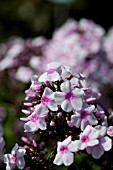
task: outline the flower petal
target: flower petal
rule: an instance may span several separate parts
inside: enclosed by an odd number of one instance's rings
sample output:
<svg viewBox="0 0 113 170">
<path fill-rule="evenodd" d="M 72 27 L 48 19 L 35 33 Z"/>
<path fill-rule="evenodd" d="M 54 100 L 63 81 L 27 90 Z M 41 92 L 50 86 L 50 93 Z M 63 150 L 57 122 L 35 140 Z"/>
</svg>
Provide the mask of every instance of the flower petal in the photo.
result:
<svg viewBox="0 0 113 170">
<path fill-rule="evenodd" d="M 71 112 L 73 109 L 71 103 L 72 102 L 70 102 L 66 100 L 62 102 L 64 103 L 61 104 L 61 108 L 66 112 Z"/>
<path fill-rule="evenodd" d="M 79 149 L 79 147 L 78 140 L 74 140 L 76 141 L 73 141 L 68 145 L 69 151 L 73 152 L 77 152 Z"/>
<path fill-rule="evenodd" d="M 62 157 L 64 165 L 67 166 L 71 165 L 74 161 L 74 154 L 70 152 L 66 153 L 68 154 L 63 154 Z"/>
<path fill-rule="evenodd" d="M 62 158 L 62 154 L 58 153 L 57 153 L 53 162 L 54 164 L 59 165 L 63 164 Z"/>
<path fill-rule="evenodd" d="M 79 128 L 80 127 L 81 121 L 80 117 L 77 115 L 72 115 L 71 118 L 71 122 L 75 127 Z"/>
<path fill-rule="evenodd" d="M 87 146 L 94 146 L 98 144 L 99 144 L 99 140 L 97 139 L 93 140 L 92 140 L 87 143 Z"/>
<path fill-rule="evenodd" d="M 35 111 L 34 112 L 39 115 L 41 116 L 39 117 L 43 117 L 47 116 L 47 115 L 49 111 L 47 108 L 48 107 L 45 107 L 41 104 L 40 104 L 35 107 Z"/>
<path fill-rule="evenodd" d="M 72 107 L 77 111 L 81 110 L 83 103 L 82 99 L 80 98 L 75 98 L 75 99 L 71 101 Z"/>
<path fill-rule="evenodd" d="M 47 72 L 46 72 L 41 75 L 40 76 L 38 80 L 40 82 L 46 82 L 47 80 Z"/>
<path fill-rule="evenodd" d="M 25 154 L 26 150 L 24 149 L 18 149 L 17 153 L 17 157 L 21 157 Z"/>
<path fill-rule="evenodd" d="M 42 130 L 46 130 L 46 124 L 45 120 L 41 120 L 41 118 L 37 123 L 38 128 L 40 128 Z"/>
<path fill-rule="evenodd" d="M 21 157 L 17 159 L 16 164 L 19 169 L 23 169 L 25 165 L 25 162 L 24 157 Z"/>
<path fill-rule="evenodd" d="M 58 109 L 58 107 L 56 103 L 55 102 L 51 100 L 47 105 L 48 106 L 50 110 L 55 111 L 59 110 Z"/>
<path fill-rule="evenodd" d="M 55 81 L 60 80 L 60 75 L 55 71 L 54 73 L 50 74 L 48 74 L 47 79 L 49 81 Z"/>
<path fill-rule="evenodd" d="M 92 150 L 92 156 L 96 159 L 98 159 L 104 154 L 104 150 L 102 146 L 100 145 L 95 146 Z"/>
<path fill-rule="evenodd" d="M 54 94 L 55 102 L 59 105 L 63 104 L 62 103 L 65 99 L 65 94 L 61 92 L 55 92 Z"/>
<path fill-rule="evenodd" d="M 69 81 L 68 80 L 66 81 L 63 83 L 62 83 L 60 87 L 63 93 L 64 92 L 65 93 L 71 91 L 71 85 Z"/>
<path fill-rule="evenodd" d="M 38 130 L 39 128 L 35 122 L 28 121 L 28 122 L 24 124 L 24 129 L 28 131 L 29 132 L 34 132 Z"/>
<path fill-rule="evenodd" d="M 52 96 L 53 92 L 50 88 L 46 87 L 45 88 L 42 96 L 43 96 L 54 97 Z"/>
<path fill-rule="evenodd" d="M 72 91 L 76 97 L 80 97 L 84 95 L 84 91 L 78 88 L 76 88 Z"/>
<path fill-rule="evenodd" d="M 93 105 L 91 105 L 88 107 L 84 109 L 89 113 L 93 112 L 95 110 L 95 106 Z"/>
<path fill-rule="evenodd" d="M 71 136 L 69 136 L 69 137 L 65 139 L 62 143 L 62 145 L 68 145 L 71 141 Z"/>
<path fill-rule="evenodd" d="M 112 145 L 112 141 L 109 137 L 105 136 L 107 137 L 104 137 L 105 141 L 106 142 L 102 143 L 102 145 L 105 151 L 109 151 L 111 149 Z"/>
<path fill-rule="evenodd" d="M 59 62 L 52 62 L 48 64 L 47 63 L 47 68 L 50 69 L 56 69 L 60 67 L 61 65 L 61 63 Z"/>
</svg>

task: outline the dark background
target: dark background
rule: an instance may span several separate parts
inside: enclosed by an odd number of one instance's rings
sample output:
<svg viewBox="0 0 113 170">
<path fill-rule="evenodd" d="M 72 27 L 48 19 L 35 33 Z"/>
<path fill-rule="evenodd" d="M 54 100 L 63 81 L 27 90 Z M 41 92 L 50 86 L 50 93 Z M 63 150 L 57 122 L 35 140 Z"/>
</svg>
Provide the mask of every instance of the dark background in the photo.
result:
<svg viewBox="0 0 113 170">
<path fill-rule="evenodd" d="M 67 18 L 71 17 L 77 20 L 84 18 L 91 19 L 96 23 L 100 25 L 105 28 L 106 32 L 113 24 L 113 9 L 112 0 L 76 0 L 72 3 L 68 4 L 63 4 L 53 3 L 48 0 L 0 0 L 0 42 L 7 40 L 10 37 L 14 35 L 20 36 L 24 38 L 33 37 L 35 37 L 41 35 L 45 36 L 48 38 L 50 38 L 54 29 L 59 26 L 63 24 L 66 20 Z"/>
</svg>

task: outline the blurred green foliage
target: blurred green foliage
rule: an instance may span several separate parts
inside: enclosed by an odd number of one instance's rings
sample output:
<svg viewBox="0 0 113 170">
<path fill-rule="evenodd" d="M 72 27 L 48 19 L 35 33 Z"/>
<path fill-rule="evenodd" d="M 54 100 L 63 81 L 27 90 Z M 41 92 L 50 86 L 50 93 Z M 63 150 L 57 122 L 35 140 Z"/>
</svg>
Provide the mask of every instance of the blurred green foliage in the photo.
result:
<svg viewBox="0 0 113 170">
<path fill-rule="evenodd" d="M 5 1 L 0 1 L 0 41 L 2 41 L 6 40 L 10 37 L 15 35 L 23 37 L 23 38 L 34 37 L 41 35 L 46 36 L 47 38 L 51 37 L 52 33 L 55 28 L 56 27 L 62 25 L 70 16 L 70 12 L 74 10 L 75 10 L 83 11 L 87 6 L 87 0 L 72 0 L 68 2 L 71 2 L 66 4 L 64 3 L 60 3 L 58 4 L 48 0 L 15 0 L 10 0 L 10 2 L 7 0 L 3 0 Z M 77 17 L 77 16 L 78 15 L 74 16 Z"/>
</svg>

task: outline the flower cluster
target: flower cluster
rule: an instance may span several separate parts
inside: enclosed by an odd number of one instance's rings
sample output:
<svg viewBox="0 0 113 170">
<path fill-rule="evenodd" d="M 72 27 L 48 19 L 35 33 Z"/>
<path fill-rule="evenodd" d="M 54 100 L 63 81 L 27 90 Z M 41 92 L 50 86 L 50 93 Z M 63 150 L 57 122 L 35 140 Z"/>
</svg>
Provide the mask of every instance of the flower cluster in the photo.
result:
<svg viewBox="0 0 113 170">
<path fill-rule="evenodd" d="M 16 166 L 21 169 L 25 168 L 28 169 L 34 169 L 38 168 L 47 169 L 52 169 L 56 165 L 60 166 L 61 165 L 69 166 L 74 163 L 74 160 L 79 153 L 84 152 L 91 154 L 94 159 L 99 159 L 103 155 L 105 151 L 109 151 L 112 147 L 113 127 L 110 125 L 106 115 L 103 109 L 98 105 L 97 100 L 100 94 L 95 94 L 90 87 L 85 87 L 85 77 L 80 73 L 75 72 L 71 67 L 62 64 L 58 62 L 52 62 L 47 65 L 47 71 L 40 76 L 34 75 L 31 79 L 31 84 L 29 89 L 25 91 L 26 95 L 24 105 L 26 107 L 21 110 L 27 116 L 20 118 L 24 123 L 24 129 L 25 133 L 34 134 L 36 139 L 30 138 L 28 139 L 24 137 L 21 138 L 27 145 L 23 146 L 24 150 L 18 147 L 17 143 L 10 154 L 5 154 L 4 161 L 7 165 L 7 170 L 12 169 Z"/>
<path fill-rule="evenodd" d="M 39 69 L 39 65 L 41 64 L 40 57 L 42 54 L 42 47 L 46 44 L 46 40 L 45 38 L 40 36 L 33 39 L 30 38 L 25 40 L 19 37 L 14 37 L 10 38 L 7 42 L 0 45 L 0 71 L 8 70 L 9 77 L 11 77 L 21 82 L 27 83 L 31 82 L 30 81 L 31 76 L 37 71 L 38 72 L 42 69 Z"/>
</svg>

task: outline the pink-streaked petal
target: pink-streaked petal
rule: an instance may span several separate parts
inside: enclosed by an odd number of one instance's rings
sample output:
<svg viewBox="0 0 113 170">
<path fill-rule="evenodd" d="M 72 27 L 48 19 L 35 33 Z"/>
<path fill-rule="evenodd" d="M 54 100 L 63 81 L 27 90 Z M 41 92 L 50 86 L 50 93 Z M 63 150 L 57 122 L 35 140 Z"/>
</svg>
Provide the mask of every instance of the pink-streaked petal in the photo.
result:
<svg viewBox="0 0 113 170">
<path fill-rule="evenodd" d="M 75 109 L 77 111 L 81 110 L 83 103 L 82 99 L 80 98 L 75 98 L 75 99 L 71 101 L 71 102 L 73 109 Z"/>
<path fill-rule="evenodd" d="M 72 102 L 70 102 L 66 100 L 62 102 L 64 103 L 61 104 L 61 108 L 66 112 L 71 112 L 73 109 L 71 103 Z"/>
<path fill-rule="evenodd" d="M 60 89 L 61 87 L 62 92 L 67 93 L 65 92 L 70 92 L 71 88 L 71 85 L 69 81 L 68 80 L 66 81 L 65 82 L 61 84 Z"/>
<path fill-rule="evenodd" d="M 63 154 L 57 153 L 53 162 L 54 164 L 59 165 L 63 164 L 62 155 Z"/>
<path fill-rule="evenodd" d="M 44 73 L 39 77 L 38 81 L 41 82 L 46 82 L 47 80 L 47 72 Z"/>
<path fill-rule="evenodd" d="M 58 106 L 57 105 L 54 101 L 50 101 L 47 105 L 48 106 L 50 110 L 55 111 L 59 110 L 58 109 Z"/>
<path fill-rule="evenodd" d="M 77 115 L 72 115 L 71 118 L 71 122 L 75 127 L 79 128 L 80 127 L 81 121 L 80 117 Z"/>
<path fill-rule="evenodd" d="M 47 63 L 47 68 L 50 69 L 56 69 L 60 67 L 61 65 L 61 63 L 59 62 L 52 62 L 48 64 Z"/>
<path fill-rule="evenodd" d="M 84 91 L 78 88 L 76 88 L 72 91 L 76 97 L 80 97 L 84 95 Z"/>
<path fill-rule="evenodd" d="M 24 157 L 21 157 L 17 159 L 16 164 L 19 169 L 23 169 L 25 165 L 25 162 Z"/>
<path fill-rule="evenodd" d="M 62 157 L 64 165 L 67 166 L 71 165 L 74 161 L 74 154 L 70 152 L 66 153 L 68 154 L 63 154 Z"/>
<path fill-rule="evenodd" d="M 59 105 L 63 104 L 62 103 L 65 99 L 65 94 L 61 92 L 55 92 L 54 94 L 55 102 Z"/>
<path fill-rule="evenodd" d="M 47 79 L 49 81 L 55 81 L 60 80 L 60 75 L 55 71 L 54 73 L 50 74 L 48 74 Z"/>
<path fill-rule="evenodd" d="M 92 156 L 96 159 L 98 159 L 104 154 L 104 150 L 102 146 L 100 145 L 95 146 L 92 150 Z"/>
<path fill-rule="evenodd" d="M 28 121 L 28 122 L 24 124 L 24 129 L 28 131 L 29 132 L 34 132 L 38 130 L 39 128 L 35 122 Z"/>
<path fill-rule="evenodd" d="M 42 130 L 46 130 L 46 122 L 44 120 L 40 120 L 37 122 L 37 126 Z"/>
<path fill-rule="evenodd" d="M 98 144 L 99 144 L 99 140 L 97 139 L 93 140 L 92 140 L 87 143 L 87 146 L 94 146 Z"/>
<path fill-rule="evenodd" d="M 69 136 L 69 137 L 65 139 L 62 143 L 62 145 L 68 145 L 71 141 L 71 136 Z"/>
<path fill-rule="evenodd" d="M 105 142 L 102 143 L 102 145 L 105 151 L 109 151 L 112 147 L 112 140 L 108 137 L 106 136 L 105 138 L 104 136 Z"/>
</svg>

